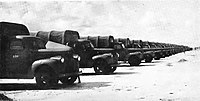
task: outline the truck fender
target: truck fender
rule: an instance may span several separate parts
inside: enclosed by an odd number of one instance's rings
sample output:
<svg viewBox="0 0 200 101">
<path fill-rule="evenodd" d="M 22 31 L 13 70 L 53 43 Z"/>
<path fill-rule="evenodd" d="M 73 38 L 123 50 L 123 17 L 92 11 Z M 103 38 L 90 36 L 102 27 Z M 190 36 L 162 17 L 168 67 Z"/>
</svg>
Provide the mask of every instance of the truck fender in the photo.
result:
<svg viewBox="0 0 200 101">
<path fill-rule="evenodd" d="M 144 52 L 144 54 L 152 54 L 154 52 L 152 51 L 146 51 L 148 52 Z"/>
<path fill-rule="evenodd" d="M 44 60 L 39 60 L 35 61 L 32 65 L 32 68 L 31 68 L 34 75 L 35 75 L 35 72 L 40 68 L 45 65 L 46 66 L 47 66 L 56 73 L 57 73 L 55 69 L 52 67 L 57 67 L 58 61 L 59 60 L 51 59 L 42 59 Z"/>
<path fill-rule="evenodd" d="M 110 53 L 105 53 L 105 54 L 93 56 L 92 58 L 94 61 L 103 59 L 104 60 L 109 64 L 113 64 L 117 63 L 118 59 L 119 58 Z"/>
<path fill-rule="evenodd" d="M 105 59 L 113 57 L 114 56 L 110 53 L 104 53 L 106 54 L 97 55 L 92 57 L 93 60 L 100 59 Z"/>
<path fill-rule="evenodd" d="M 133 56 L 136 56 L 141 59 L 143 58 L 143 54 L 140 52 L 132 52 L 134 53 L 129 53 L 129 58 Z"/>
</svg>

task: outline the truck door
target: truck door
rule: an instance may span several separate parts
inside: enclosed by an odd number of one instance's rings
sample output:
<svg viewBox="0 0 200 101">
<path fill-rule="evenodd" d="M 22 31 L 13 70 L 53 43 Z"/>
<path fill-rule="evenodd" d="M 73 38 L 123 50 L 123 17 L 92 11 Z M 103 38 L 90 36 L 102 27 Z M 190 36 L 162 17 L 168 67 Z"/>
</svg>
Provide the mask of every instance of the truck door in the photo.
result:
<svg viewBox="0 0 200 101">
<path fill-rule="evenodd" d="M 128 52 L 125 47 L 124 44 L 116 44 L 115 43 L 114 48 L 117 52 L 119 55 L 119 59 L 120 61 L 124 61 L 125 60 L 127 55 L 128 55 Z"/>
<path fill-rule="evenodd" d="M 28 68 L 31 68 L 28 66 L 28 62 L 29 58 L 28 60 L 29 53 L 28 55 L 28 50 L 25 49 L 25 47 L 23 47 L 23 43 L 22 40 L 18 39 L 15 39 L 11 40 L 7 47 L 6 51 L 5 54 L 6 52 L 5 59 L 6 66 L 8 77 L 14 78 L 12 77 L 18 77 L 18 78 L 22 77 L 26 75 L 28 71 Z"/>
</svg>

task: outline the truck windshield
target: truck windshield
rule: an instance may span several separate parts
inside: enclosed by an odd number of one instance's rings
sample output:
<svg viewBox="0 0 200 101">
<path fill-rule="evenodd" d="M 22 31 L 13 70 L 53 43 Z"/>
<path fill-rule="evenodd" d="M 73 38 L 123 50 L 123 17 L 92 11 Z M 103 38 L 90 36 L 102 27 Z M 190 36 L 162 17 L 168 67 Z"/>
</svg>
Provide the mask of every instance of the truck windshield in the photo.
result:
<svg viewBox="0 0 200 101">
<path fill-rule="evenodd" d="M 90 48 L 94 48 L 93 44 L 92 44 L 89 42 L 85 42 L 84 46 L 85 46 L 86 49 Z"/>
</svg>

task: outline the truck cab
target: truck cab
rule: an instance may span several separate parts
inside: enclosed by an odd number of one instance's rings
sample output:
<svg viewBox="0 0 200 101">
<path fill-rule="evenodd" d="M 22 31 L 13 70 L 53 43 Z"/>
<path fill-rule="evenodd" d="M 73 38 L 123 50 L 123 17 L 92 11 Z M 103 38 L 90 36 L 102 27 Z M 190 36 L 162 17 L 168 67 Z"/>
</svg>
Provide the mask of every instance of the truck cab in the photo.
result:
<svg viewBox="0 0 200 101">
<path fill-rule="evenodd" d="M 102 52 L 103 50 L 96 48 L 95 49 L 93 45 L 89 40 L 81 39 L 77 40 L 79 41 L 70 41 L 66 43 L 66 45 L 71 47 L 76 51 L 74 52 L 80 56 L 80 68 L 94 68 L 95 73 L 98 74 L 106 74 L 113 73 L 116 69 L 116 67 L 110 66 L 117 63 L 117 59 L 115 59 L 119 57 L 113 57 L 113 55 L 109 53 L 106 53 Z"/>
<path fill-rule="evenodd" d="M 41 39 L 40 38 L 27 35 L 19 35 L 15 36 L 5 37 L 3 35 L 1 38 L 1 57 L 3 57 L 1 60 L 0 74 L 0 78 L 3 79 L 32 79 L 35 77 L 37 85 L 41 88 L 45 88 L 54 85 L 52 84 L 57 84 L 59 80 L 63 83 L 66 84 L 70 84 L 74 83 L 77 78 L 80 74 L 79 70 L 78 61 L 77 59 L 73 58 L 73 53 L 74 55 L 72 48 L 68 47 L 69 48 L 55 49 L 46 49 L 45 44 L 46 46 L 46 42 Z"/>
<path fill-rule="evenodd" d="M 154 58 L 155 60 L 159 60 L 163 54 L 163 52 L 162 48 L 158 46 L 155 42 L 148 42 L 150 46 L 151 49 L 154 49 L 154 55 L 155 53 Z"/>
<path fill-rule="evenodd" d="M 140 50 L 131 48 L 126 48 L 124 44 L 122 43 L 124 42 L 115 42 L 113 47 L 115 52 L 117 52 L 119 55 L 119 59 L 117 60 L 122 61 L 126 61 L 124 62 L 128 61 L 128 63 L 132 66 L 138 66 L 141 62 L 142 56 L 142 52 L 141 54 Z"/>
<path fill-rule="evenodd" d="M 72 47 L 76 53 L 77 55 L 78 53 L 80 57 L 80 61 L 79 63 L 81 68 L 85 68 L 94 66 L 93 65 L 93 61 L 91 57 L 94 55 L 94 50 L 93 52 L 94 48 L 93 45 L 88 41 L 84 40 L 86 41 L 82 40 L 78 40 L 80 41 L 72 42 L 67 42 L 66 45 Z"/>
<path fill-rule="evenodd" d="M 128 63 L 132 66 L 138 66 L 141 62 L 140 55 L 141 55 L 139 51 L 139 55 L 135 50 L 129 49 L 128 49 L 125 47 L 130 45 L 130 42 L 125 39 L 126 40 L 122 39 L 124 38 L 114 39 L 114 37 L 110 35 L 111 36 L 93 36 L 81 37 L 81 39 L 83 39 L 90 40 L 94 46 L 94 47 L 99 49 L 99 52 L 110 53 L 114 54 L 119 56 L 118 60 L 121 61 L 127 62 L 128 60 Z"/>
<path fill-rule="evenodd" d="M 144 60 L 146 62 L 151 62 L 152 61 L 154 56 L 154 52 L 151 48 L 151 47 L 148 43 L 147 41 L 137 40 L 132 40 L 132 44 L 131 47 L 133 48 L 140 49 L 140 51 L 143 55 L 143 58 L 140 60 Z"/>
</svg>

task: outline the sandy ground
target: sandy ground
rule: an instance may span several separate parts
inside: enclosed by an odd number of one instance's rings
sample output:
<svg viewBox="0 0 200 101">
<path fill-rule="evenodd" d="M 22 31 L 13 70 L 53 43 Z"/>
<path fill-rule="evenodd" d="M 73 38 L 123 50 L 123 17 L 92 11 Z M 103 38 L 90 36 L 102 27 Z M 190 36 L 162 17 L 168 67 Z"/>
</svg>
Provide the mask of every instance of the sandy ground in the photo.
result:
<svg viewBox="0 0 200 101">
<path fill-rule="evenodd" d="M 2 93 L 8 97 L 15 100 L 26 101 L 64 101 L 68 100 L 69 101 L 200 101 L 200 51 L 190 51 L 185 53 L 181 53 L 159 60 L 153 60 L 153 63 L 142 63 L 141 66 L 135 67 L 131 67 L 127 65 L 123 67 L 119 67 L 114 74 L 110 75 L 95 75 L 92 69 L 83 69 L 83 74 L 81 78 L 82 83 L 78 84 L 76 80 L 74 85 L 70 86 L 66 86 L 60 85 L 57 87 L 47 90 L 40 90 L 35 87 L 35 80 L 0 80 L 0 93 Z"/>
</svg>

